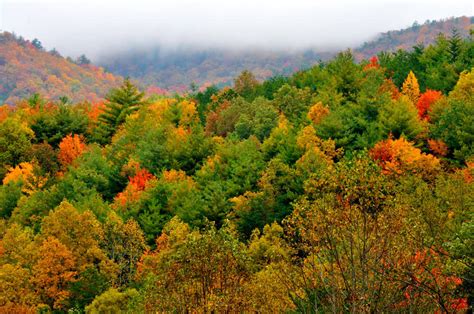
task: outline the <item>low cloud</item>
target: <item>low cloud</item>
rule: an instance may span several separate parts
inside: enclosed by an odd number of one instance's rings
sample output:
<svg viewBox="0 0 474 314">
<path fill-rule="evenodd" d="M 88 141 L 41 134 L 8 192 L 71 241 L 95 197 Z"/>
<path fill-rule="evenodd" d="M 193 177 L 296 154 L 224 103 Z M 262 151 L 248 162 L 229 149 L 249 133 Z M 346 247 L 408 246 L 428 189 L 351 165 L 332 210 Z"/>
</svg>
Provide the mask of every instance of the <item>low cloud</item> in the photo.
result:
<svg viewBox="0 0 474 314">
<path fill-rule="evenodd" d="M 131 1 L 101 0 L 63 1 L 53 0 L 23 1 L 3 0 L 3 8 L 0 3 L 0 29 L 14 32 L 29 39 L 39 38 L 47 49 L 57 48 L 63 55 L 75 57 L 84 53 L 93 59 L 112 53 L 155 46 L 172 48 L 183 47 L 198 48 L 261 49 L 294 50 L 311 48 L 322 50 L 350 47 L 370 39 L 380 32 L 410 26 L 415 20 L 421 23 L 428 19 L 432 20 L 454 16 L 473 15 L 472 0 L 465 1 L 425 0 L 420 1 L 368 0 L 361 1 L 339 0 L 328 1 L 316 0 L 241 0 L 237 1 L 185 0 L 137 0 Z"/>
</svg>

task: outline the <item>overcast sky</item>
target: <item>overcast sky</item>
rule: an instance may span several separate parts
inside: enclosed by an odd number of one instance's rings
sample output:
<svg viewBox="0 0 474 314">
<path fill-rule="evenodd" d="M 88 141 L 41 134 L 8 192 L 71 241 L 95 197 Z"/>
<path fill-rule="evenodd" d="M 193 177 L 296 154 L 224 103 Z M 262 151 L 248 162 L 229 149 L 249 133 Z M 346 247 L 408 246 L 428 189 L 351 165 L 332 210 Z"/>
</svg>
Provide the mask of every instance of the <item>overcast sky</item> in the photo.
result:
<svg viewBox="0 0 474 314">
<path fill-rule="evenodd" d="M 415 20 L 421 23 L 428 19 L 432 20 L 454 16 L 473 15 L 473 0 L 324 0 L 135 0 L 131 1 L 109 0 L 0 0 L 0 30 L 12 31 L 28 39 L 39 38 L 47 49 L 56 48 L 64 55 L 75 56 L 84 53 L 93 59 L 110 51 L 158 44 L 170 47 L 184 46 L 243 48 L 252 47 L 282 49 L 319 48 L 335 47 L 340 48 L 356 45 L 370 39 L 380 32 L 410 26 Z"/>
</svg>

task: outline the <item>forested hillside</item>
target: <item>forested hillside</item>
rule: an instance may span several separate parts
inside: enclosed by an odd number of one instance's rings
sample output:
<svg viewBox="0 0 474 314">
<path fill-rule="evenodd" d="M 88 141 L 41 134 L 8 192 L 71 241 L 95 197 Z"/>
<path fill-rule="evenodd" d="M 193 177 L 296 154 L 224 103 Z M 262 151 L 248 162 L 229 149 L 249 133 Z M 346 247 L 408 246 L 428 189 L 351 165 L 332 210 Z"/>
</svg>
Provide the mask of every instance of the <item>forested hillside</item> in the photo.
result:
<svg viewBox="0 0 474 314">
<path fill-rule="evenodd" d="M 118 75 L 132 78 L 150 93 L 161 94 L 182 93 L 214 85 L 219 87 L 230 86 L 237 75 L 244 70 L 250 70 L 259 81 L 278 75 L 288 76 L 299 70 L 308 68 L 320 62 L 334 57 L 336 53 L 319 48 L 291 52 L 251 49 L 232 50 L 228 49 L 201 49 L 189 47 L 185 49 L 155 48 L 143 49 L 135 48 L 119 53 L 110 52 L 97 62 L 110 72 L 94 65 L 84 56 L 74 60 L 63 58 L 57 50 L 46 51 L 39 40 L 30 41 L 9 33 L 5 32 L 0 34 L 0 103 L 14 104 L 21 99 L 25 99 L 37 93 L 48 99 L 55 100 L 67 95 L 73 101 L 100 101 L 110 88 L 117 87 L 121 79 Z M 434 42 L 440 33 L 450 37 L 455 28 L 461 38 L 467 38 L 472 24 L 472 17 L 460 17 L 437 21 L 431 21 L 402 30 L 383 33 L 376 39 L 354 50 L 354 56 L 357 62 L 371 57 L 382 51 L 408 50 L 418 43 L 428 45 Z"/>
<path fill-rule="evenodd" d="M 123 76 L 130 76 L 144 84 L 158 86 L 167 90 L 181 92 L 190 90 L 190 85 L 194 83 L 198 88 L 216 85 L 221 87 L 231 85 L 234 77 L 246 69 L 251 70 L 260 81 L 275 75 L 289 75 L 300 69 L 310 67 L 321 59 L 326 59 L 334 53 L 316 53 L 311 49 L 303 53 L 297 52 L 293 53 L 258 50 L 244 50 L 235 51 L 220 48 L 212 49 L 191 48 L 177 49 L 162 48 L 144 49 L 131 52 L 127 51 L 120 54 L 106 56 L 99 63 L 110 71 Z"/>
<path fill-rule="evenodd" d="M 426 46 L 435 42 L 440 33 L 449 36 L 456 32 L 461 37 L 465 38 L 469 37 L 470 31 L 474 22 L 474 17 L 462 16 L 464 17 L 451 18 L 438 21 L 426 21 L 422 24 L 415 22 L 412 27 L 395 31 L 390 31 L 380 34 L 375 40 L 365 43 L 354 51 L 356 59 L 361 59 L 368 58 L 383 51 L 390 52 L 396 51 L 400 49 L 405 50 L 410 50 L 413 46 L 422 45 Z"/>
<path fill-rule="evenodd" d="M 474 217 L 474 41 L 440 37 L 433 46 L 394 53 L 384 53 L 358 64 L 350 52 L 339 53 L 334 59 L 288 77 L 275 77 L 261 83 L 247 70 L 235 78 L 232 88 L 210 88 L 187 96 L 171 98 L 145 95 L 127 80 L 118 88 L 111 90 L 103 103 L 67 105 L 39 97 L 18 103 L 17 107 L 0 106 L 0 282 L 0 313 L 71 312 L 77 313 L 226 312 L 372 313 L 391 312 L 430 313 L 464 312 L 473 305 Z M 66 97 L 78 99 L 73 91 Z"/>
<path fill-rule="evenodd" d="M 336 52 L 323 47 L 316 47 L 303 51 L 288 52 L 282 51 L 241 49 L 237 51 L 228 49 L 204 49 L 190 47 L 171 49 L 157 47 L 155 48 L 131 48 L 120 53 L 110 52 L 102 57 L 99 63 L 111 72 L 124 76 L 129 76 L 146 85 L 158 86 L 167 90 L 181 92 L 190 90 L 190 86 L 194 83 L 197 88 L 215 85 L 222 87 L 231 85 L 234 77 L 244 70 L 250 70 L 258 80 L 264 80 L 276 75 L 289 75 L 299 70 L 308 68 L 322 60 L 327 60 L 335 56 Z M 473 17 L 460 17 L 437 21 L 428 21 L 422 25 L 415 25 L 406 29 L 383 33 L 373 40 L 354 50 L 354 55 L 357 61 L 370 58 L 382 51 L 395 51 L 399 49 L 408 50 L 418 44 L 428 45 L 434 43 L 439 34 L 451 37 L 453 30 L 457 30 L 461 38 L 467 38 L 473 22 Z"/>
<path fill-rule="evenodd" d="M 0 104 L 5 103 L 12 105 L 21 99 L 37 93 L 56 101 L 61 97 L 66 96 L 74 101 L 97 101 L 103 98 L 109 89 L 119 85 L 121 78 L 115 76 L 110 73 L 106 73 L 103 69 L 90 64 L 86 57 L 79 58 L 76 63 L 64 58 L 55 50 L 47 52 L 43 48 L 39 40 L 29 41 L 7 32 L 0 33 Z"/>
</svg>

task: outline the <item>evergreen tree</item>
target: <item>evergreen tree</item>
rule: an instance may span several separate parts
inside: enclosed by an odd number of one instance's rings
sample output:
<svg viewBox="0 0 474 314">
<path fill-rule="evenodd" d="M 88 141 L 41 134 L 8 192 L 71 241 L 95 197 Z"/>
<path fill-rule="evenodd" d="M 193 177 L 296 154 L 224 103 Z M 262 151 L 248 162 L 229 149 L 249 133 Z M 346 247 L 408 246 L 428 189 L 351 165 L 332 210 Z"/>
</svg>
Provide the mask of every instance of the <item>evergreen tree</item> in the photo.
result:
<svg viewBox="0 0 474 314">
<path fill-rule="evenodd" d="M 449 45 L 448 50 L 450 57 L 450 62 L 455 62 L 458 58 L 461 53 L 462 47 L 462 40 L 460 35 L 457 29 L 453 29 L 451 37 L 449 40 Z"/>
<path fill-rule="evenodd" d="M 76 63 L 76 64 L 81 65 L 88 65 L 92 62 L 83 54 L 77 58 Z"/>
<path fill-rule="evenodd" d="M 41 41 L 39 41 L 39 40 L 35 38 L 36 39 L 31 40 L 33 41 L 31 42 L 34 47 L 39 50 L 43 50 L 43 47 Z"/>
<path fill-rule="evenodd" d="M 113 90 L 105 97 L 107 101 L 105 110 L 99 117 L 99 125 L 96 131 L 96 139 L 99 143 L 104 144 L 109 143 L 112 136 L 120 125 L 124 122 L 127 116 L 136 111 L 144 102 L 143 98 L 145 93 L 139 91 L 137 87 L 131 83 L 131 82 L 127 77 L 121 87 Z"/>
</svg>

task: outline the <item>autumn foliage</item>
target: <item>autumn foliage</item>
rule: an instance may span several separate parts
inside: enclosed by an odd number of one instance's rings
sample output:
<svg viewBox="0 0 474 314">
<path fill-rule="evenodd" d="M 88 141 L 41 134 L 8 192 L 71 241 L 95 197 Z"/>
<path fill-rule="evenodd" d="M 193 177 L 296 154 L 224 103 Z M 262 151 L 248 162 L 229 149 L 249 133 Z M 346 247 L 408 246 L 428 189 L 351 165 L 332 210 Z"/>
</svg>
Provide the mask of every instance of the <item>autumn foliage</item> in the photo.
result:
<svg viewBox="0 0 474 314">
<path fill-rule="evenodd" d="M 421 119 L 429 119 L 429 115 L 430 109 L 433 103 L 434 103 L 441 98 L 442 94 L 441 92 L 427 89 L 427 91 L 420 96 L 417 103 L 418 115 Z"/>
<path fill-rule="evenodd" d="M 402 89 L 402 93 L 408 97 L 413 103 L 413 104 L 417 104 L 418 100 L 420 96 L 420 90 L 419 86 L 418 81 L 415 75 L 411 70 L 403 84 Z"/>
<path fill-rule="evenodd" d="M 137 169 L 134 175 L 129 178 L 129 182 L 127 186 L 124 191 L 116 195 L 115 201 L 118 205 L 122 207 L 126 206 L 129 202 L 133 202 L 138 200 L 140 196 L 142 191 L 146 189 L 147 183 L 155 177 L 145 169 Z"/>
<path fill-rule="evenodd" d="M 329 108 L 325 106 L 320 102 L 310 107 L 308 114 L 308 117 L 314 124 L 318 124 L 329 112 Z"/>
<path fill-rule="evenodd" d="M 379 163 L 384 173 L 389 174 L 400 174 L 407 171 L 424 175 L 432 175 L 439 169 L 440 163 L 438 159 L 432 155 L 423 153 L 404 138 L 401 138 L 396 140 L 390 139 L 377 143 L 370 152 L 371 157 Z"/>
<path fill-rule="evenodd" d="M 31 42 L 4 31 L 0 36 L 0 54 L 2 62 L 9 65 L 0 69 L 0 99 L 4 99 L 6 103 L 12 105 L 34 93 L 39 93 L 52 100 L 57 100 L 61 97 L 66 95 L 74 101 L 99 101 L 106 94 L 109 89 L 118 85 L 121 79 L 92 64 L 82 65 L 76 64 L 58 55 L 34 47 Z"/>
<path fill-rule="evenodd" d="M 377 56 L 373 56 L 369 59 L 369 63 L 364 67 L 364 70 L 372 69 L 376 69 L 380 68 L 380 67 Z"/>
<path fill-rule="evenodd" d="M 435 300 L 441 307 L 442 311 L 447 313 L 461 311 L 468 309 L 467 299 L 463 298 L 457 298 L 453 292 L 458 287 L 462 285 L 462 279 L 455 276 L 443 273 L 443 267 L 445 260 L 443 254 L 447 254 L 442 249 L 430 248 L 425 248 L 424 250 L 416 252 L 411 258 L 406 261 L 407 264 L 405 270 L 408 273 L 410 280 L 404 285 L 403 292 L 405 300 L 396 305 L 397 308 L 409 308 L 416 304 L 420 308 L 427 304 L 417 304 L 419 302 L 431 302 L 430 299 L 433 298 L 433 292 L 436 291 L 435 295 Z"/>
<path fill-rule="evenodd" d="M 65 167 L 72 164 L 76 158 L 83 154 L 86 149 L 86 145 L 83 138 L 79 135 L 75 134 L 73 135 L 69 134 L 59 143 L 59 149 L 58 158 L 61 164 Z"/>
<path fill-rule="evenodd" d="M 19 102 L 17 106 L 0 110 L 0 313 L 401 313 L 463 313 L 472 310 L 474 256 L 472 252 L 474 176 L 474 77 L 465 60 L 474 42 L 453 37 L 432 47 L 382 54 L 372 60 L 356 63 L 350 51 L 288 77 L 275 77 L 261 83 L 248 71 L 235 80 L 235 88 L 212 88 L 174 97 L 143 94 L 129 79 L 108 94 L 106 102 L 49 101 L 36 94 Z M 45 79 L 53 85 L 61 84 L 60 76 L 49 73 Z M 39 43 L 24 43 L 26 49 L 38 49 Z"/>
<path fill-rule="evenodd" d="M 23 162 L 14 168 L 11 168 L 10 170 L 3 180 L 3 184 L 8 184 L 9 182 L 22 181 L 26 181 L 34 175 L 33 170 L 33 166 L 32 164 L 27 162 Z"/>
<path fill-rule="evenodd" d="M 42 290 L 41 298 L 54 309 L 64 309 L 66 306 L 65 302 L 68 298 L 70 294 L 68 287 L 75 279 L 76 272 L 75 269 L 75 261 L 71 251 L 54 237 L 48 237 L 42 244 L 39 249 L 39 253 L 41 257 L 33 267 L 34 277 L 34 282 L 38 289 Z"/>
</svg>

